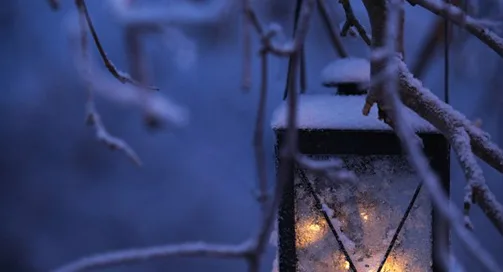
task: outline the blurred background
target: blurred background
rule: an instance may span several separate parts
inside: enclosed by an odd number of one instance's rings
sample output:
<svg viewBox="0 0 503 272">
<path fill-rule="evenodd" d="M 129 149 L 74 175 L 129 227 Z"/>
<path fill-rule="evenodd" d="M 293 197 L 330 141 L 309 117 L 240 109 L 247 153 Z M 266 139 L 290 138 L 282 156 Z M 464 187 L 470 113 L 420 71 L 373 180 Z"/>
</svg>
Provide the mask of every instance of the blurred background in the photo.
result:
<svg viewBox="0 0 503 272">
<path fill-rule="evenodd" d="M 67 37 L 66 16 L 76 9 L 72 1 L 63 1 L 60 11 L 52 11 L 46 1 L 20 0 L 3 0 L 0 6 L 0 87 L 2 91 L 0 113 L 0 270 L 5 272 L 46 271 L 83 256 L 104 251 L 197 240 L 212 242 L 237 243 L 254 233 L 258 224 L 259 209 L 253 194 L 256 184 L 252 140 L 259 85 L 258 58 L 254 59 L 253 86 L 248 94 L 240 89 L 242 48 L 239 11 L 233 10 L 214 23 L 203 25 L 185 25 L 179 26 L 194 44 L 195 63 L 187 67 L 179 65 L 178 48 L 170 49 L 153 35 L 142 38 L 150 83 L 161 87 L 161 92 L 190 111 L 190 124 L 180 128 L 170 126 L 154 131 L 145 127 L 141 110 L 98 97 L 97 107 L 108 130 L 128 142 L 141 158 L 145 166 L 137 168 L 121 152 L 112 152 L 96 141 L 93 129 L 84 125 L 86 90 L 76 71 Z M 502 146 L 501 83 L 495 73 L 503 68 L 503 60 L 476 40 L 457 30 L 451 46 L 451 104 L 472 119 L 481 119 L 483 128 Z M 88 0 L 88 7 L 108 56 L 121 70 L 128 70 L 129 60 L 125 48 L 124 28 L 115 20 L 105 2 Z M 246 267 L 243 261 L 190 258 L 173 258 L 102 271 L 241 271 Z M 306 48 L 307 52 L 309 92 L 331 92 L 320 84 L 320 70 L 336 56 L 317 14 L 313 20 Z M 406 61 L 415 66 L 425 39 L 436 25 L 436 18 L 420 8 L 406 7 Z M 295 5 L 289 0 L 256 0 L 253 4 L 264 22 L 277 22 L 290 34 Z M 477 207 L 471 212 L 476 234 L 495 257 L 502 257 L 503 240 Z M 287 61 L 273 58 L 271 62 L 267 117 L 282 100 Z M 439 47 L 420 77 L 438 95 L 443 95 L 443 51 Z M 454 159 L 452 165 L 452 197 L 458 207 L 462 204 L 464 177 Z M 503 177 L 485 166 L 486 179 L 494 193 L 503 201 Z M 365 57 L 369 50 L 361 39 L 348 37 L 342 40 L 351 55 Z M 270 179 L 274 176 L 272 132 L 266 129 L 265 135 Z M 454 246 L 469 271 L 480 271 L 477 263 L 464 258 L 465 250 L 454 238 Z M 477 11 L 479 16 L 493 16 L 500 6 L 489 1 Z M 368 28 L 368 22 L 361 3 L 354 1 L 355 13 Z M 342 9 L 333 1 L 334 20 L 339 24 L 344 18 Z M 264 271 L 270 271 L 275 248 L 271 248 L 264 261 Z M 144 5 L 176 1 L 140 1 Z M 93 45 L 94 59 L 99 59 Z"/>
</svg>

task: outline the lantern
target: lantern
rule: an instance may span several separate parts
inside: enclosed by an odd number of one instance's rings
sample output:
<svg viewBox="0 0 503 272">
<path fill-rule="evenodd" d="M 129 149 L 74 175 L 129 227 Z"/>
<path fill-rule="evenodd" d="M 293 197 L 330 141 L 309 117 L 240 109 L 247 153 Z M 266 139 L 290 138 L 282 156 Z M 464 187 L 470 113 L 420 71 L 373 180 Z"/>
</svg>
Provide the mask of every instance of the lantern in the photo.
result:
<svg viewBox="0 0 503 272">
<path fill-rule="evenodd" d="M 378 120 L 376 108 L 367 116 L 362 115 L 361 108 L 365 100 L 363 86 L 368 85 L 370 69 L 364 61 L 352 59 L 352 69 L 358 74 L 342 78 L 338 76 L 330 77 L 331 73 L 348 73 L 339 69 L 343 66 L 336 63 L 327 66 L 323 74 L 323 85 L 340 87 L 336 95 L 304 94 L 299 96 L 298 113 L 298 151 L 314 160 L 340 159 L 345 167 L 356 175 L 355 181 L 328 180 L 297 165 L 294 179 L 286 185 L 279 210 L 278 223 L 279 272 L 311 271 L 412 272 L 439 271 L 440 267 L 435 260 L 435 242 L 439 236 L 448 237 L 448 230 L 444 223 L 434 211 L 426 189 L 421 190 L 421 181 L 411 167 L 401 149 L 400 141 L 388 125 Z M 429 123 L 407 108 L 405 117 L 421 138 L 425 153 L 432 167 L 439 176 L 447 193 L 449 189 L 449 149 L 447 140 Z M 285 138 L 287 107 L 285 102 L 274 111 L 271 124 L 276 136 L 276 158 L 278 163 L 280 159 L 278 152 Z"/>
</svg>

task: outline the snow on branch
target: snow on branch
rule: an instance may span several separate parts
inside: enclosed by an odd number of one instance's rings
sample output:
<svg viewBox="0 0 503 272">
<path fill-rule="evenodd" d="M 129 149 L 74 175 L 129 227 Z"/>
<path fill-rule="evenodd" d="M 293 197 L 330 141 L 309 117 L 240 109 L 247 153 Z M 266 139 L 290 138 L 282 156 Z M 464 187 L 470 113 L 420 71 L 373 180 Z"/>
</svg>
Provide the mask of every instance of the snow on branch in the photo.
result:
<svg viewBox="0 0 503 272">
<path fill-rule="evenodd" d="M 88 26 L 86 23 L 87 19 L 84 13 L 80 12 L 68 15 L 68 35 L 78 71 L 85 83 L 88 93 L 86 105 L 87 123 L 94 127 L 97 139 L 106 145 L 110 150 L 122 150 L 136 165 L 141 165 L 141 161 L 135 152 L 125 141 L 110 134 L 103 123 L 100 115 L 96 108 L 94 94 L 97 93 L 116 102 L 134 105 L 147 108 L 149 113 L 158 119 L 177 125 L 186 125 L 188 118 L 188 114 L 185 109 L 172 102 L 158 93 L 150 93 L 146 94 L 143 88 L 133 85 L 126 85 L 122 84 L 103 73 L 100 73 L 98 67 L 94 66 L 89 53 L 87 34 Z"/>
<path fill-rule="evenodd" d="M 71 25 L 70 43 L 75 51 L 75 57 L 80 59 L 81 74 L 84 75 L 87 90 L 86 113 L 86 123 L 94 128 L 97 139 L 104 144 L 111 150 L 121 150 L 139 167 L 142 163 L 136 153 L 125 141 L 110 134 L 103 123 L 100 115 L 96 108 L 94 98 L 94 89 L 92 81 L 89 77 L 92 73 L 92 69 L 90 65 L 90 59 L 88 47 L 88 43 L 86 23 L 86 15 L 82 12 L 78 12 L 78 23 Z"/>
<path fill-rule="evenodd" d="M 488 46 L 500 56 L 503 57 L 503 38 L 498 35 L 494 32 L 490 30 L 486 23 L 482 20 L 479 20 L 465 14 L 463 10 L 455 5 L 449 4 L 442 0 L 408 0 L 411 4 L 418 5 L 437 15 L 441 16 L 453 22 L 453 23 L 466 30 Z"/>
<path fill-rule="evenodd" d="M 125 250 L 107 253 L 99 254 L 92 256 L 86 257 L 55 270 L 52 272 L 70 272 L 83 271 L 133 263 L 143 262 L 170 257 L 179 256 L 191 256 L 225 258 L 243 258 L 253 250 L 253 244 L 248 242 L 238 245 L 215 245 L 202 242 L 189 243 L 134 249 Z"/>
<path fill-rule="evenodd" d="M 422 86 L 420 82 L 412 77 L 397 52 L 397 40 L 400 36 L 396 27 L 403 0 L 363 0 L 371 22 L 373 42 L 372 47 L 373 51 L 383 51 L 382 57 L 372 59 L 371 73 L 374 78 L 384 74 L 388 76 L 384 83 L 372 86 L 372 88 L 379 88 L 378 92 L 371 90 L 364 106 L 364 112 L 376 102 L 383 107 L 388 118 L 400 139 L 403 147 L 409 157 L 409 161 L 427 188 L 435 208 L 468 248 L 473 256 L 484 266 L 487 271 L 501 271 L 494 259 L 482 247 L 472 234 L 465 228 L 462 214 L 456 209 L 451 208 L 448 198 L 442 189 L 439 179 L 429 165 L 428 161 L 417 142 L 413 140 L 415 135 L 412 129 L 401 114 L 404 104 L 414 110 L 425 119 L 434 125 L 448 137 L 452 135 L 448 129 L 453 127 L 459 127 L 463 129 L 470 124 L 464 116 L 450 108 L 445 104 L 439 104 L 438 98 Z M 481 186 L 483 177 L 479 172 L 469 146 L 470 141 L 467 134 L 465 145 L 458 145 L 458 148 L 462 147 L 466 149 L 458 149 L 461 159 L 465 165 L 472 168 L 468 171 L 473 171 L 478 180 L 472 182 Z M 452 256 L 447 247 L 447 240 L 443 239 L 441 243 L 436 243 L 442 264 L 446 270 L 451 270 L 452 265 L 449 261 Z M 499 217 L 502 212 L 499 203 L 495 202 L 494 195 L 485 195 L 494 205 L 492 213 L 485 213 L 489 218 L 495 214 Z M 426 97 L 430 102 L 435 101 L 434 103 L 425 104 Z M 410 92 L 415 92 L 415 96 L 411 98 Z M 444 122 L 439 125 L 438 118 Z M 445 112 L 440 112 L 438 108 L 442 108 Z"/>
<path fill-rule="evenodd" d="M 138 86 L 121 84 L 111 78 L 101 71 L 92 60 L 86 56 L 82 56 L 78 51 L 86 49 L 73 46 L 72 48 L 74 55 L 77 69 L 80 75 L 92 89 L 103 97 L 118 103 L 140 107 L 145 106 L 148 110 L 148 112 L 152 114 L 157 118 L 173 125 L 180 126 L 186 125 L 188 121 L 188 114 L 187 110 L 161 94 L 156 92 L 150 92 L 146 94 L 144 89 Z M 76 45 L 81 37 L 75 24 L 71 23 L 71 14 L 69 19 L 69 37 L 71 44 Z"/>
<path fill-rule="evenodd" d="M 423 86 L 421 82 L 412 75 L 403 61 L 399 61 L 400 82 L 399 80 L 401 98 L 404 104 L 444 133 L 444 135 L 448 135 L 448 128 L 451 126 L 463 126 L 470 137 L 473 152 L 481 159 L 498 171 L 503 173 L 503 151 L 491 140 L 489 135 L 483 131 L 461 113 L 441 100 L 428 89 Z"/>
<path fill-rule="evenodd" d="M 472 152 L 484 161 L 499 171 L 503 173 L 503 151 L 495 144 L 491 140 L 489 135 L 476 126 L 462 114 L 441 100 L 428 89 L 423 86 L 421 82 L 410 73 L 405 63 L 398 58 L 396 58 L 398 65 L 400 98 L 405 105 L 414 111 L 420 116 L 433 125 L 447 137 L 451 138 L 451 131 L 453 127 L 462 127 L 469 136 Z M 481 203 L 486 209 L 486 214 L 496 227 L 501 232 L 500 212 L 494 213 L 493 210 L 500 210 L 501 204 L 499 204 L 491 194 L 486 194 L 487 201 L 477 202 L 480 206 Z M 375 96 L 371 98 L 371 104 L 374 102 Z M 383 94 L 377 93 L 376 96 L 380 96 Z"/>
<path fill-rule="evenodd" d="M 207 1 L 203 4 L 190 1 L 178 1 L 174 4 L 166 5 L 167 4 L 136 7 L 131 9 L 126 7 L 128 0 L 109 0 L 110 7 L 112 8 L 118 22 L 124 25 L 133 25 L 138 26 L 162 24 L 164 25 L 181 24 L 199 24 L 215 22 L 219 20 L 231 10 L 233 1 L 225 0 L 217 0 Z"/>
<path fill-rule="evenodd" d="M 471 203 L 477 203 L 499 232 L 503 235 L 503 206 L 497 200 L 495 196 L 487 186 L 482 170 L 478 164 L 476 159 L 471 149 L 470 140 L 469 136 L 463 127 L 457 127 L 450 130 L 450 140 L 459 162 L 462 168 L 468 183 L 466 194 L 464 200 L 465 209 L 470 207 Z M 467 216 L 465 213 L 465 220 Z"/>
<path fill-rule="evenodd" d="M 351 0 L 341 0 L 339 1 L 343 7 L 345 13 L 346 19 L 344 23 L 341 28 L 341 36 L 345 37 L 352 28 L 354 27 L 360 36 L 367 45 L 371 45 L 371 40 L 362 24 L 359 21 L 354 14 L 350 1 Z"/>
<path fill-rule="evenodd" d="M 202 243 L 192 243 L 127 250 L 96 255 L 73 262 L 54 271 L 57 272 L 74 272 L 98 268 L 110 267 L 128 263 L 145 261 L 156 258 L 163 258 L 175 256 L 201 256 L 231 258 L 244 258 L 248 263 L 250 272 L 259 272 L 260 262 L 272 230 L 280 200 L 283 192 L 284 185 L 291 180 L 295 166 L 300 159 L 297 149 L 296 127 L 297 123 L 295 110 L 289 110 L 285 141 L 281 151 L 281 162 L 279 166 L 274 192 L 270 200 L 265 204 L 260 228 L 255 235 L 238 245 L 213 245 Z M 266 71 L 267 62 L 265 56 L 271 54 L 278 56 L 292 56 L 295 68 L 298 55 L 303 46 L 308 29 L 311 12 L 316 0 L 309 0 L 304 2 L 301 10 L 299 24 L 293 41 L 283 45 L 273 44 L 271 40 L 275 32 L 262 27 L 251 7 L 246 12 L 251 22 L 261 37 L 262 47 L 260 51 L 262 58 L 262 70 L 261 95 L 256 126 L 256 135 L 262 134 L 263 116 L 265 112 L 264 107 L 267 88 Z M 98 73 L 81 73 L 91 83 L 93 88 L 107 90 L 112 84 L 106 77 Z M 116 97 L 131 102 L 138 99 L 135 86 L 127 86 L 131 92 L 120 91 L 126 95 Z M 297 102 L 297 94 L 294 85 L 289 89 L 288 104 L 290 109 L 295 109 Z M 172 108 L 158 107 L 158 113 L 174 113 Z M 257 149 L 262 148 L 261 136 L 256 136 L 255 143 Z M 327 175 L 333 174 L 333 165 L 325 165 Z M 256 152 L 257 161 L 263 160 L 261 152 Z M 264 175 L 260 173 L 262 167 L 258 166 L 259 179 L 264 179 Z M 318 171 L 324 171 L 322 166 L 311 166 Z M 262 192 L 266 180 L 259 180 Z M 292 80 L 296 80 L 297 74 L 293 68 Z M 160 100 L 159 95 L 151 98 L 154 102 Z M 73 31 L 71 36 L 74 41 L 78 38 Z M 165 106 L 168 100 L 164 99 L 164 103 L 158 103 L 158 105 Z M 171 117 L 177 120 L 175 115 L 168 114 L 164 117 Z M 82 64 L 81 60 L 77 57 L 78 64 Z M 301 162 L 306 164 L 306 159 Z"/>
<path fill-rule="evenodd" d="M 88 10 L 85 0 L 76 0 L 75 3 L 78 9 L 80 14 L 85 18 L 85 22 L 92 37 L 104 64 L 111 74 L 118 80 L 123 83 L 127 83 L 148 88 L 154 90 L 158 90 L 158 88 L 154 86 L 143 86 L 136 80 L 130 77 L 130 75 L 116 68 L 116 67 L 108 57 L 101 43 Z"/>
</svg>

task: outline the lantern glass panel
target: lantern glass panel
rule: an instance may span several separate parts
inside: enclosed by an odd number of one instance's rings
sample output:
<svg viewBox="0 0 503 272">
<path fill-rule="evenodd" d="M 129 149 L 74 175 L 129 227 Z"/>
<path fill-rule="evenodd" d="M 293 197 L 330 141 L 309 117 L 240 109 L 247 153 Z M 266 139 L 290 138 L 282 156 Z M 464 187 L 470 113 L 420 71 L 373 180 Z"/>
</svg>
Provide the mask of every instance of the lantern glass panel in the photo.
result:
<svg viewBox="0 0 503 272">
<path fill-rule="evenodd" d="M 298 263 L 297 267 L 298 271 L 307 272 L 314 271 L 318 272 L 349 271 L 349 264 L 333 232 L 316 202 L 312 188 L 322 205 L 322 209 L 329 218 L 335 232 L 358 272 L 376 272 L 411 201 L 420 181 L 408 164 L 406 157 L 398 155 L 373 155 L 369 156 L 349 155 L 335 156 L 343 161 L 346 168 L 356 173 L 357 179 L 354 183 L 329 181 L 318 175 L 304 170 L 299 170 L 295 178 L 295 201 L 296 239 Z M 431 225 L 432 227 L 431 204 L 426 190 L 421 190 L 410 211 L 381 272 L 420 272 L 431 271 L 432 256 Z M 313 159 L 326 159 L 330 156 L 317 156 Z"/>
</svg>

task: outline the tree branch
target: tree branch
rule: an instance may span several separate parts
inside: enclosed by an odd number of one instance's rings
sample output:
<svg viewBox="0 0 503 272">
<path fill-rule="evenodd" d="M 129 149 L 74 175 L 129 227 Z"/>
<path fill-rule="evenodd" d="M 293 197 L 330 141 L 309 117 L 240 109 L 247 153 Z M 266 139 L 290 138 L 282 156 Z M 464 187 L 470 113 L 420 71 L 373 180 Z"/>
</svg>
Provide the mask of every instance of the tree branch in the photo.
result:
<svg viewBox="0 0 503 272">
<path fill-rule="evenodd" d="M 451 4 L 448 4 L 440 0 L 408 0 L 411 4 L 416 4 L 426 9 L 435 14 L 445 18 L 462 28 L 463 28 L 483 42 L 501 57 L 503 57 L 503 38 L 498 35 L 489 29 L 479 20 L 465 14 L 463 10 Z"/>
<path fill-rule="evenodd" d="M 81 13 L 85 16 L 85 20 L 87 24 L 96 46 L 103 61 L 106 67 L 110 73 L 122 83 L 128 83 L 144 87 L 148 87 L 149 89 L 158 90 L 158 88 L 154 86 L 143 86 L 138 82 L 129 76 L 128 74 L 118 70 L 108 57 L 104 49 L 101 44 L 100 40 L 94 27 L 93 23 L 89 14 L 85 0 L 76 0 L 75 2 L 80 13 Z"/>
<path fill-rule="evenodd" d="M 339 0 L 339 1 L 343 7 L 346 16 L 346 20 L 341 30 L 341 36 L 346 36 L 351 27 L 355 27 L 358 33 L 363 40 L 367 45 L 371 45 L 371 40 L 368 36 L 365 29 L 361 24 L 354 14 L 350 1 L 351 0 Z"/>
<path fill-rule="evenodd" d="M 336 52 L 339 56 L 339 57 L 344 58 L 348 57 L 348 54 L 346 49 L 345 49 L 339 36 L 339 33 L 335 30 L 334 25 L 330 17 L 329 11 L 327 4 L 325 0 L 318 0 L 317 3 L 318 11 L 320 15 L 324 25 L 329 35 L 329 37 Z"/>
<path fill-rule="evenodd" d="M 189 243 L 173 245 L 168 245 L 153 247 L 138 249 L 133 249 L 99 254 L 83 258 L 53 271 L 54 272 L 68 272 L 85 271 L 133 263 L 144 262 L 159 259 L 177 256 L 191 256 L 206 257 L 229 258 L 242 258 L 252 251 L 252 243 L 244 243 L 236 246 L 226 245 L 207 244 L 202 242 L 195 243 Z"/>
<path fill-rule="evenodd" d="M 457 155 L 458 160 L 463 170 L 468 183 L 468 185 L 464 201 L 465 205 L 469 207 L 472 202 L 477 203 L 488 218 L 503 236 L 503 206 L 496 199 L 494 195 L 487 186 L 482 170 L 478 164 L 475 157 L 472 152 L 470 144 L 470 139 L 463 127 L 457 127 L 450 130 L 450 138 L 453 148 Z"/>
<path fill-rule="evenodd" d="M 62 267 L 54 272 L 76 272 L 91 269 L 107 267 L 159 258 L 163 258 L 175 256 L 201 256 L 231 258 L 245 258 L 248 262 L 250 272 L 258 272 L 260 260 L 267 244 L 285 184 L 293 181 L 293 173 L 297 155 L 297 141 L 296 124 L 297 120 L 295 108 L 297 107 L 297 92 L 294 84 L 289 90 L 288 101 L 288 122 L 285 143 L 281 148 L 281 161 L 278 171 L 274 193 L 264 212 L 259 230 L 257 235 L 236 246 L 230 245 L 213 245 L 202 243 L 192 243 L 145 248 L 101 254 L 79 260 Z M 302 48 L 308 29 L 311 12 L 314 6 L 315 0 L 306 0 L 300 14 L 299 26 L 296 31 L 294 40 L 287 46 L 281 46 L 275 45 L 271 42 L 274 32 L 270 30 L 264 30 L 258 22 L 254 12 L 250 9 L 247 13 L 251 21 L 260 35 L 263 47 L 261 51 L 264 57 L 267 53 L 281 56 L 291 54 L 293 55 L 294 73 L 292 80 L 296 80 L 296 70 L 299 52 Z M 259 134 L 264 112 L 263 107 L 265 103 L 264 94 L 267 88 L 266 71 L 262 78 L 261 97 L 256 126 L 257 133 Z M 266 182 L 260 168 L 259 183 Z M 266 62 L 263 58 L 262 69 L 266 70 Z M 257 161 L 261 160 L 260 152 L 257 152 Z M 260 136 L 256 141 L 260 144 Z"/>
<path fill-rule="evenodd" d="M 402 113 L 403 105 L 398 95 L 407 95 L 407 89 L 402 87 L 406 79 L 404 73 L 405 65 L 401 59 L 395 55 L 397 51 L 396 44 L 396 27 L 399 16 L 400 0 L 362 0 L 367 10 L 371 22 L 373 42 L 378 44 L 372 44 L 373 50 L 379 50 L 383 51 L 381 58 L 373 58 L 371 70 L 372 75 L 379 75 L 384 74 L 389 75 L 382 88 L 372 99 L 376 99 L 380 104 L 384 103 L 386 112 L 392 120 L 393 128 L 401 140 L 402 146 L 408 155 L 411 164 L 428 190 L 435 208 L 454 230 L 471 251 L 472 255 L 481 262 L 485 269 L 492 271 L 500 271 L 497 264 L 488 253 L 480 245 L 470 232 L 466 230 L 461 220 L 463 218 L 457 209 L 452 209 L 448 198 L 443 192 L 439 180 L 430 167 L 428 161 L 417 142 L 413 141 L 415 134 Z M 445 236 L 440 244 L 439 257 L 445 269 L 449 269 L 448 257 Z M 364 108 L 368 107 L 367 103 Z"/>
<path fill-rule="evenodd" d="M 142 162 L 136 153 L 125 141 L 110 134 L 103 123 L 101 117 L 96 108 L 94 98 L 94 88 L 92 82 L 89 77 L 92 72 L 92 68 L 90 64 L 90 59 L 88 47 L 86 17 L 83 10 L 79 10 L 78 17 L 79 21 L 78 30 L 74 33 L 70 42 L 76 51 L 76 55 L 81 55 L 82 72 L 86 77 L 85 81 L 88 94 L 86 105 L 86 123 L 95 129 L 96 138 L 111 150 L 120 150 L 124 152 L 126 156 L 132 160 L 137 166 L 141 166 Z M 77 48 L 79 43 L 80 47 L 80 53 Z"/>
</svg>

